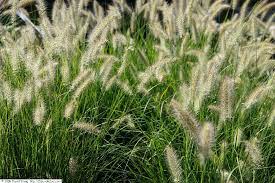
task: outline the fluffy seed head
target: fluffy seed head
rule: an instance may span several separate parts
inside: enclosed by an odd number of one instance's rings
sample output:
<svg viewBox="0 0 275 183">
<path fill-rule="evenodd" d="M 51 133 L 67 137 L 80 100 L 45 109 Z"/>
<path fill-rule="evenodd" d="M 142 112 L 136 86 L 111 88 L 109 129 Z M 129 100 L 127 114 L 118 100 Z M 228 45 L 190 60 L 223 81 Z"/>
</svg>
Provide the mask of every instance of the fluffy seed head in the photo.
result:
<svg viewBox="0 0 275 183">
<path fill-rule="evenodd" d="M 258 140 L 257 138 L 253 138 L 247 141 L 245 141 L 245 151 L 249 157 L 251 161 L 252 165 L 257 166 L 257 167 L 262 165 L 263 161 L 263 159 L 261 151 L 259 147 L 258 146 L 259 141 Z"/>
<path fill-rule="evenodd" d="M 201 87 L 203 76 L 202 78 L 201 70 L 202 64 L 200 64 L 198 65 L 192 69 L 192 74 L 190 86 L 190 93 L 191 97 L 194 102 L 194 109 L 197 113 L 198 112 L 200 104 L 200 100 L 198 100 L 198 98 L 200 90 L 200 85 Z"/>
<path fill-rule="evenodd" d="M 94 82 L 95 76 L 95 72 L 91 72 L 91 73 L 78 87 L 74 93 L 73 98 L 76 100 L 87 87 L 93 80 Z"/>
<path fill-rule="evenodd" d="M 73 98 L 70 102 L 69 101 L 65 107 L 64 116 L 66 118 L 70 118 L 70 117 L 74 111 L 77 105 L 77 101 L 74 99 Z"/>
<path fill-rule="evenodd" d="M 84 78 L 85 80 L 88 75 L 89 75 L 90 71 L 91 70 L 83 70 L 83 71 L 79 73 L 77 77 L 73 80 L 71 86 L 70 85 L 70 90 L 73 90 L 80 84 L 81 80 L 82 82 Z"/>
<path fill-rule="evenodd" d="M 221 85 L 220 94 L 219 99 L 220 97 L 220 119 L 222 122 L 232 117 L 232 112 L 234 92 L 234 81 L 232 78 L 226 77 L 225 77 Z"/>
<path fill-rule="evenodd" d="M 41 125 L 42 121 L 43 122 L 46 110 L 45 107 L 44 101 L 41 99 L 39 99 L 37 103 L 37 105 L 33 114 L 33 120 L 35 125 Z"/>
<path fill-rule="evenodd" d="M 181 106 L 180 103 L 173 99 L 171 102 L 171 106 L 174 114 L 176 118 L 180 125 L 184 127 L 190 133 L 192 138 L 196 140 L 198 143 L 199 130 L 200 132 L 201 127 L 200 125 L 192 114 Z"/>
<path fill-rule="evenodd" d="M 69 171 L 71 176 L 75 176 L 76 173 L 78 168 L 78 162 L 75 158 L 71 157 L 69 160 Z"/>
<path fill-rule="evenodd" d="M 52 119 L 49 119 L 46 124 L 45 129 L 46 132 L 49 131 L 50 128 L 52 124 Z"/>
<path fill-rule="evenodd" d="M 181 86 L 179 92 L 180 90 L 180 100 L 182 101 L 181 103 L 183 104 L 183 108 L 186 109 L 187 109 L 191 101 L 190 90 L 189 86 L 187 84 L 183 83 Z"/>
<path fill-rule="evenodd" d="M 64 83 L 68 83 L 70 78 L 70 69 L 67 61 L 66 60 L 62 63 L 61 68 L 61 72 L 62 80 Z"/>
<path fill-rule="evenodd" d="M 116 20 L 114 19 L 119 19 L 121 15 L 120 16 L 119 12 L 113 12 L 107 16 L 101 21 L 99 22 L 93 30 L 91 34 L 90 33 L 89 41 L 92 43 L 94 43 L 96 39 L 104 30 L 104 29 L 108 29 L 111 27 L 109 27 L 112 21 Z"/>
<path fill-rule="evenodd" d="M 259 102 L 265 98 L 263 97 L 266 97 L 270 91 L 271 87 L 269 86 L 260 86 L 258 87 L 252 91 L 252 92 L 248 97 L 244 103 L 244 110 L 246 110 L 250 108 L 258 102 Z"/>
<path fill-rule="evenodd" d="M 3 98 L 6 99 L 8 104 L 11 104 L 13 97 L 13 92 L 11 86 L 6 82 L 4 82 L 3 81 L 1 90 Z"/>
<path fill-rule="evenodd" d="M 114 128 L 118 128 L 122 123 L 126 123 L 126 124 L 128 127 L 133 129 L 134 127 L 135 129 L 135 125 L 132 118 L 130 114 L 129 114 L 127 115 L 126 115 L 118 119 L 116 123 L 111 127 Z"/>
<path fill-rule="evenodd" d="M 14 100 L 14 112 L 17 113 L 21 108 L 25 102 L 25 98 L 23 92 L 21 90 L 17 89 L 14 91 L 13 102 Z"/>
<path fill-rule="evenodd" d="M 175 151 L 172 146 L 168 145 L 167 145 L 165 149 L 165 154 L 168 166 L 169 166 L 170 173 L 172 174 L 173 180 L 176 183 L 180 183 L 182 180 L 182 175 L 181 163 L 177 156 L 176 152 Z"/>
<path fill-rule="evenodd" d="M 106 85 L 106 84 L 108 80 L 108 78 L 111 73 L 115 60 L 111 58 L 107 59 L 106 59 L 100 69 L 100 78 L 104 85 Z"/>
<path fill-rule="evenodd" d="M 208 158 L 211 153 L 212 144 L 214 143 L 215 137 L 215 131 L 214 127 L 211 123 L 207 122 L 202 126 L 202 127 L 199 134 L 199 149 L 201 164 L 204 164 L 205 159 Z"/>
<path fill-rule="evenodd" d="M 134 94 L 133 93 L 128 83 L 129 82 L 119 81 L 121 80 L 116 80 L 116 82 L 124 92 L 130 95 Z"/>
<path fill-rule="evenodd" d="M 99 133 L 99 129 L 97 128 L 95 124 L 91 123 L 87 123 L 87 122 L 80 121 L 80 122 L 75 123 L 73 126 L 74 129 L 78 129 L 89 133 Z"/>
</svg>

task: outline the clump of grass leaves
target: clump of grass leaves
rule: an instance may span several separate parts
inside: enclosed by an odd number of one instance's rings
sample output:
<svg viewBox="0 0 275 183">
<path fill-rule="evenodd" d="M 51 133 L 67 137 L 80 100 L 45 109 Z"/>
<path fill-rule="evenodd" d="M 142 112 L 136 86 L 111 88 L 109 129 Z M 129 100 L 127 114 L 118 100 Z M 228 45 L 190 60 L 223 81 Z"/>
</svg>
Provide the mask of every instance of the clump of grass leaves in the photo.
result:
<svg viewBox="0 0 275 183">
<path fill-rule="evenodd" d="M 176 0 L 171 3 L 161 0 L 137 0 L 134 8 L 129 6 L 124 0 L 115 1 L 104 10 L 96 1 L 82 0 L 71 0 L 66 3 L 60 0 L 56 0 L 49 16 L 43 0 L 9 0 L 0 2 L 1 15 L 8 23 L 3 21 L 0 25 L 0 174 L 1 178 L 61 178 L 66 182 L 235 182 L 275 182 L 274 90 L 275 86 L 274 37 L 274 15 L 267 16 L 275 4 L 262 1 L 249 9 L 249 0 L 243 2 L 236 0 L 231 2 L 225 1 Z M 37 16 L 34 20 L 27 7 L 31 5 L 36 8 Z M 230 12 L 223 21 L 216 21 L 225 12 Z"/>
</svg>

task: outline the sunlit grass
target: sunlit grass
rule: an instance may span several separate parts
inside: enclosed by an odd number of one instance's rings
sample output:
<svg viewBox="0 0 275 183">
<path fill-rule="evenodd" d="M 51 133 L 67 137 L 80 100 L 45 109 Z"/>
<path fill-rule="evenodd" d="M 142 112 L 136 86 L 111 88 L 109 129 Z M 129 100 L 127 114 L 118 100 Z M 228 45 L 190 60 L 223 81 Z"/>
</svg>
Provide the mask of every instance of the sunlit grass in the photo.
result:
<svg viewBox="0 0 275 183">
<path fill-rule="evenodd" d="M 274 111 L 274 69 L 271 64 L 266 68 L 254 60 L 259 60 L 267 64 L 273 62 L 270 51 L 275 46 L 269 43 L 269 37 L 262 41 L 243 36 L 232 46 L 230 41 L 235 37 L 228 37 L 219 32 L 210 33 L 206 31 L 197 33 L 192 28 L 196 23 L 186 23 L 187 29 L 183 37 L 167 38 L 156 35 L 154 25 L 158 20 L 153 21 L 142 15 L 150 13 L 149 9 L 137 16 L 134 31 L 130 31 L 131 19 L 127 13 L 121 17 L 119 25 L 105 27 L 107 34 L 103 29 L 98 39 L 106 38 L 106 42 L 97 48 L 93 48 L 88 36 L 83 36 L 75 46 L 70 47 L 74 42 L 57 39 L 53 36 L 46 41 L 40 38 L 31 46 L 24 42 L 10 41 L 15 51 L 11 47 L 6 40 L 12 38 L 5 29 L 5 35 L 0 37 L 0 46 L 4 51 L 0 53 L 0 102 L 0 163 L 0 178 L 62 178 L 64 182 L 218 182 L 275 182 L 275 158 Z M 111 37 L 116 33 L 120 33 L 125 36 L 126 43 L 116 47 Z M 94 60 L 88 60 L 83 66 L 81 61 L 86 53 L 99 48 Z M 72 90 L 72 85 L 83 72 L 84 76 Z M 203 95 L 206 87 L 209 81 L 213 82 L 207 94 Z M 252 59 L 250 65 L 241 62 L 242 58 Z M 253 98 L 252 93 L 260 86 L 262 90 Z M 179 32 L 167 32 L 164 25 L 160 30 L 173 35 Z M 253 57 L 257 50 L 262 58 Z M 69 102 L 74 102 L 72 108 L 68 111 Z M 56 33 L 62 29 L 55 24 Z M 251 97 L 254 105 L 246 103 Z M 192 118 L 196 127 L 190 128 Z M 87 84 L 83 89 L 79 89 L 86 80 Z M 212 59 L 221 54 L 216 63 Z M 242 30 L 237 21 L 237 32 Z M 22 58 L 16 56 L 25 51 Z M 91 27 L 101 24 L 92 22 Z M 249 18 L 244 26 L 249 26 Z M 21 37 L 26 36 L 15 31 Z M 45 43 L 57 43 L 50 46 Z M 207 79 L 214 72 L 213 78 Z M 113 78 L 114 83 L 108 85 Z M 58 51 L 58 45 L 63 48 Z M 257 44 L 262 46 L 253 48 Z M 222 42 L 223 37 L 227 42 Z M 238 66 L 244 66 L 244 70 Z M 167 60 L 166 64 L 160 65 Z M 96 40 L 95 44 L 101 41 Z"/>
</svg>

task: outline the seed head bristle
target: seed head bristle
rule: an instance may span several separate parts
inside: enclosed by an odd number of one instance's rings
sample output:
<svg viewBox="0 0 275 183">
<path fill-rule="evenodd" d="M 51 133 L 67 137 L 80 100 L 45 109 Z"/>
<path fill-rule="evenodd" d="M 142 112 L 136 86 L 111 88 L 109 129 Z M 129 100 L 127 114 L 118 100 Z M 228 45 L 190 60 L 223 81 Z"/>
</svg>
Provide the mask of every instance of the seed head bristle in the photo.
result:
<svg viewBox="0 0 275 183">
<path fill-rule="evenodd" d="M 78 169 L 78 162 L 76 158 L 71 157 L 69 160 L 69 172 L 71 176 L 75 176 L 76 173 Z"/>
<path fill-rule="evenodd" d="M 89 41 L 90 43 L 94 43 L 99 35 L 105 30 L 110 28 L 109 27 L 111 23 L 111 21 L 115 20 L 116 18 L 120 18 L 121 15 L 116 12 L 112 11 L 112 13 L 107 16 L 101 21 L 98 23 L 91 33 L 89 37 Z"/>
<path fill-rule="evenodd" d="M 6 83 L 8 82 L 4 82 L 3 81 L 1 90 L 3 98 L 6 99 L 8 104 L 11 104 L 13 99 L 13 91 L 10 85 L 11 84 Z"/>
<path fill-rule="evenodd" d="M 25 103 L 25 99 L 24 95 L 22 91 L 18 89 L 17 88 L 14 92 L 13 98 L 14 104 L 13 109 L 14 107 L 14 112 L 17 113 L 21 108 L 24 104 Z"/>
<path fill-rule="evenodd" d="M 209 109 L 214 111 L 220 113 L 220 107 L 216 105 L 209 105 L 208 108 Z"/>
<path fill-rule="evenodd" d="M 180 87 L 179 92 L 180 92 L 179 96 L 180 94 L 180 100 L 183 105 L 182 105 L 184 109 L 188 109 L 188 107 L 191 101 L 190 91 L 190 87 L 187 84 L 183 83 Z"/>
<path fill-rule="evenodd" d="M 170 173 L 171 173 L 173 178 L 173 182 L 178 183 L 180 183 L 182 180 L 182 173 L 181 164 L 180 160 L 179 160 L 175 150 L 174 150 L 172 146 L 168 145 L 167 145 L 165 149 L 165 154 L 168 166 L 169 166 Z"/>
<path fill-rule="evenodd" d="M 87 87 L 89 84 L 95 80 L 95 72 L 91 72 L 87 77 L 76 89 L 73 95 L 73 98 L 76 100 Z"/>
<path fill-rule="evenodd" d="M 49 119 L 46 124 L 45 128 L 45 132 L 49 131 L 49 130 L 52 125 L 52 119 Z"/>
<path fill-rule="evenodd" d="M 46 110 L 44 102 L 42 98 L 40 98 L 37 102 L 37 104 L 35 110 L 33 114 L 33 120 L 35 125 L 41 125 L 41 124 L 44 120 L 44 115 L 45 117 Z"/>
<path fill-rule="evenodd" d="M 263 162 L 263 159 L 262 155 L 261 150 L 258 145 L 259 143 L 258 139 L 257 138 L 253 138 L 247 141 L 245 141 L 245 151 L 248 155 L 251 161 L 252 165 L 257 166 L 257 167 L 261 166 Z"/>
<path fill-rule="evenodd" d="M 70 85 L 70 90 L 74 90 L 80 83 L 82 81 L 84 80 L 82 79 L 86 79 L 86 77 L 90 74 L 90 70 L 83 70 L 83 71 L 79 73 L 77 77 L 73 80 L 71 86 Z"/>
<path fill-rule="evenodd" d="M 103 84 L 103 85 L 107 85 L 106 84 L 108 80 L 109 75 L 110 75 L 113 68 L 113 64 L 115 63 L 114 59 L 110 58 L 108 59 L 106 59 L 102 65 L 100 69 L 100 78 Z"/>
<path fill-rule="evenodd" d="M 67 83 L 69 82 L 70 76 L 70 70 L 67 60 L 63 61 L 63 62 L 61 66 L 61 70 L 62 82 Z"/>
<path fill-rule="evenodd" d="M 249 95 L 244 103 L 244 110 L 246 110 L 250 108 L 258 102 L 259 102 L 267 96 L 270 91 L 271 87 L 269 86 L 261 85 L 263 86 L 260 86 L 254 89 L 250 95 Z"/>
<path fill-rule="evenodd" d="M 134 94 L 133 93 L 130 87 L 128 82 L 117 80 L 116 81 L 117 85 L 120 86 L 121 89 L 126 93 L 130 95 Z"/>
<path fill-rule="evenodd" d="M 205 122 L 200 131 L 199 136 L 199 152 L 201 163 L 202 164 L 204 164 L 205 159 L 206 159 L 210 156 L 211 152 L 211 149 L 213 144 L 215 140 L 215 130 L 214 126 L 210 123 L 209 122 Z"/>
<path fill-rule="evenodd" d="M 64 116 L 66 118 L 70 118 L 70 117 L 73 113 L 76 107 L 78 102 L 74 99 L 73 99 L 67 103 L 65 107 Z"/>
<path fill-rule="evenodd" d="M 126 122 L 126 124 L 128 127 L 133 129 L 134 127 L 135 129 L 135 125 L 132 118 L 130 114 L 126 115 L 116 120 L 118 121 L 111 127 L 114 128 L 118 128 L 121 124 Z"/>
<path fill-rule="evenodd" d="M 173 99 L 171 102 L 171 106 L 174 114 L 177 120 L 181 126 L 187 130 L 190 134 L 192 138 L 196 140 L 196 142 L 198 142 L 199 134 L 199 130 L 200 132 L 201 127 L 200 125 L 192 114 L 181 106 L 179 102 L 178 102 Z"/>
<path fill-rule="evenodd" d="M 88 123 L 83 121 L 78 121 L 80 122 L 75 123 L 73 126 L 74 129 L 78 129 L 89 133 L 95 133 L 95 134 L 100 132 L 96 125 L 92 123 Z"/>
<path fill-rule="evenodd" d="M 220 119 L 222 122 L 226 121 L 226 120 L 231 118 L 232 116 L 233 111 L 232 110 L 233 106 L 234 88 L 234 81 L 232 78 L 226 77 L 225 77 L 221 85 L 219 99 L 220 97 L 220 106 L 219 104 L 220 110 Z"/>
</svg>

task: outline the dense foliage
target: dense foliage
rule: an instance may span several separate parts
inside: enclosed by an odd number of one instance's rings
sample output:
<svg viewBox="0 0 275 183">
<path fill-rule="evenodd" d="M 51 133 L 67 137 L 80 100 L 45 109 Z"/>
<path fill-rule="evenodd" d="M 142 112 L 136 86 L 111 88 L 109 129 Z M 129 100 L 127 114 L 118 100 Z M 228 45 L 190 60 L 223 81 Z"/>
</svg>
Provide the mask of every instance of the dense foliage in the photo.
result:
<svg viewBox="0 0 275 183">
<path fill-rule="evenodd" d="M 239 5 L 239 1 L 235 0 L 230 3 L 220 0 L 214 2 L 201 0 L 176 0 L 170 4 L 163 0 L 137 0 L 134 10 L 122 0 L 115 1 L 106 11 L 95 1 L 83 0 L 70 0 L 68 4 L 61 0 L 56 0 L 49 18 L 43 0 L 24 0 L 20 1 L 6 1 L 0 14 L 6 21 L 0 25 L 0 175 L 3 178 L 61 178 L 66 182 L 275 182 L 275 100 L 274 96 L 275 80 L 274 43 L 275 35 L 274 14 L 267 19 L 266 14 L 275 4 L 262 1 L 247 12 L 249 0 L 242 5 L 238 13 L 234 13 L 222 22 L 217 23 L 217 17 L 220 13 Z M 37 16 L 34 20 L 25 8 L 30 2 L 35 4 Z"/>
</svg>

